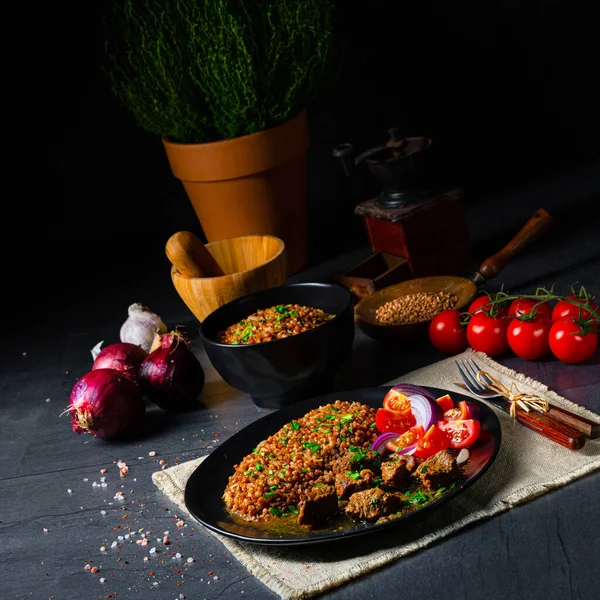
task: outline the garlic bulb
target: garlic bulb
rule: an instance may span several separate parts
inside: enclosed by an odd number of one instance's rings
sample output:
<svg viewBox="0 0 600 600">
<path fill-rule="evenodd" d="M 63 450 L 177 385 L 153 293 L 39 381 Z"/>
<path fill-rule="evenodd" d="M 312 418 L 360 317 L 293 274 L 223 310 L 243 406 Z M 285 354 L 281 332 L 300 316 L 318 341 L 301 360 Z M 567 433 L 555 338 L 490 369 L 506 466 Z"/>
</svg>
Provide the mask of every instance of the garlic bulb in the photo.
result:
<svg viewBox="0 0 600 600">
<path fill-rule="evenodd" d="M 91 351 L 92 356 L 94 361 L 100 353 L 101 351 L 101 346 L 105 342 L 101 341 L 93 347 Z"/>
<path fill-rule="evenodd" d="M 123 324 L 120 330 L 120 338 L 121 342 L 126 342 L 138 345 L 148 354 L 156 334 L 162 334 L 167 332 L 167 328 L 159 316 L 154 313 L 147 307 L 138 303 L 134 303 L 128 309 L 128 318 Z"/>
</svg>

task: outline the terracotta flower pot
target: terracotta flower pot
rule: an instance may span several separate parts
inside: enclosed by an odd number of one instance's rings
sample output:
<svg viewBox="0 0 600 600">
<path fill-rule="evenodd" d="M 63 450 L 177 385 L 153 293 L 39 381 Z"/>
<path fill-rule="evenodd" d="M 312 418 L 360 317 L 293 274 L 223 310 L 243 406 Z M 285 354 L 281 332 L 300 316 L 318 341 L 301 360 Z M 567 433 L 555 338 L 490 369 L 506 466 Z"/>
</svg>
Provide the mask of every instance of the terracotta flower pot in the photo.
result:
<svg viewBox="0 0 600 600">
<path fill-rule="evenodd" d="M 285 242 L 288 254 L 289 274 L 297 271 L 307 264 L 307 247 L 305 153 L 308 148 L 308 131 L 305 112 L 275 128 L 229 140 L 199 144 L 187 144 L 175 143 L 163 138 L 163 142 L 173 174 L 182 181 L 208 242 L 247 235 L 264 234 L 280 237 Z"/>
</svg>

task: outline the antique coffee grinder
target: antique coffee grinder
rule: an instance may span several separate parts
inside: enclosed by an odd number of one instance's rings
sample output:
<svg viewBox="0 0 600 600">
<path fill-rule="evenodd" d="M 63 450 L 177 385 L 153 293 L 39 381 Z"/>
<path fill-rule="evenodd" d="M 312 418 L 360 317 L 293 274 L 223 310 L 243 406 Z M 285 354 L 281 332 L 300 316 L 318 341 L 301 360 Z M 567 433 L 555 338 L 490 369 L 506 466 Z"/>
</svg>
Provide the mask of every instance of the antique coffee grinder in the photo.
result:
<svg viewBox="0 0 600 600">
<path fill-rule="evenodd" d="M 432 140 L 425 137 L 409 137 L 401 139 L 397 128 L 391 128 L 388 142 L 369 149 L 357 156 L 352 145 L 347 143 L 335 146 L 333 156 L 338 159 L 345 175 L 353 177 L 364 163 L 374 180 L 382 189 L 376 197 L 357 203 L 354 214 L 362 216 L 373 252 L 370 257 L 336 279 L 360 298 L 389 285 L 412 278 L 434 275 L 454 274 L 471 263 L 471 252 L 462 203 L 464 189 L 440 186 L 433 175 L 430 159 Z"/>
</svg>

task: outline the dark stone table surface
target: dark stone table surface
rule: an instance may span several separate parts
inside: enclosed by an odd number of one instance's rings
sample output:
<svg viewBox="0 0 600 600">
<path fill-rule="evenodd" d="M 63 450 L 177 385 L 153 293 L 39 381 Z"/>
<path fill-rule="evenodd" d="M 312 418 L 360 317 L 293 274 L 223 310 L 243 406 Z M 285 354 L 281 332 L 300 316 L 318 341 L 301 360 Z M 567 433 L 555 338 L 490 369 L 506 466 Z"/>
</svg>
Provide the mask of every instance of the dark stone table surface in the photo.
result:
<svg viewBox="0 0 600 600">
<path fill-rule="evenodd" d="M 0 599 L 96 599 L 111 596 L 119 599 L 176 598 L 270 598 L 277 597 L 247 572 L 212 535 L 192 523 L 170 548 L 183 554 L 181 564 L 161 556 L 142 562 L 147 552 L 125 539 L 121 549 L 101 553 L 100 546 L 109 547 L 126 526 L 152 531 L 151 540 L 175 529 L 180 511 L 153 486 L 150 476 L 164 459 L 168 466 L 203 455 L 266 412 L 218 378 L 199 345 L 197 323 L 172 288 L 165 257 L 147 262 L 137 253 L 137 267 L 86 271 L 71 252 L 60 277 L 44 291 L 43 311 L 33 302 L 15 302 L 2 336 L 0 381 Z M 323 595 L 331 599 L 397 598 L 419 600 L 424 598 L 505 599 L 591 599 L 600 590 L 600 473 L 596 472 L 496 517 L 479 522 L 427 548 Z M 150 410 L 148 435 L 137 441 L 108 443 L 72 433 L 67 416 L 58 417 L 66 406 L 73 383 L 91 368 L 91 349 L 98 341 L 115 342 L 129 304 L 140 301 L 159 313 L 169 326 L 183 325 L 208 374 L 202 408 L 190 415 L 168 417 L 158 408 Z M 512 291 L 532 292 L 538 285 L 555 285 L 563 292 L 578 281 L 591 290 L 600 290 L 600 245 L 598 233 L 599 164 L 591 163 L 510 189 L 481 194 L 469 205 L 467 217 L 477 258 L 481 260 L 501 247 L 539 206 L 548 209 L 556 219 L 553 229 L 517 257 L 486 289 L 497 290 L 503 282 Z M 385 346 L 357 332 L 353 353 L 337 375 L 338 388 L 349 389 L 380 385 L 394 377 L 444 358 L 426 342 Z M 544 383 L 567 398 L 600 414 L 600 358 L 598 353 L 585 364 L 568 366 L 550 358 L 529 363 L 508 355 L 499 361 Z M 347 269 L 369 252 L 364 248 L 314 267 L 290 280 L 321 280 Z M 127 479 L 118 479 L 114 461 L 122 459 L 131 467 Z M 108 468 L 107 487 L 93 487 L 103 468 Z M 125 510 L 112 499 L 118 489 L 125 491 Z M 95 576 L 83 569 L 87 561 L 101 568 Z M 196 559 L 189 569 L 182 560 L 190 556 Z"/>
</svg>

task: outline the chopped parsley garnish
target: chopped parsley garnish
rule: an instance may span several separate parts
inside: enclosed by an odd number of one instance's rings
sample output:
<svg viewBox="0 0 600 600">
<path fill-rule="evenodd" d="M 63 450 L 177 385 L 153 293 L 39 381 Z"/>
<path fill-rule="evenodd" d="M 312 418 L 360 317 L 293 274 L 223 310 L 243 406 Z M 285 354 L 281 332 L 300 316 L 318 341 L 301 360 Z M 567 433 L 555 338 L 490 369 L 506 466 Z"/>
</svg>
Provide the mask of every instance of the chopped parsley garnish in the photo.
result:
<svg viewBox="0 0 600 600">
<path fill-rule="evenodd" d="M 376 503 L 377 505 L 378 501 L 377 497 L 373 497 L 371 500 L 371 504 L 375 505 Z"/>
<path fill-rule="evenodd" d="M 272 507 L 273 508 L 269 508 L 269 513 L 275 516 L 281 516 L 283 515 L 283 511 L 280 509 Z"/>
<path fill-rule="evenodd" d="M 425 494 L 420 491 L 416 491 L 412 496 L 409 501 L 412 504 L 421 504 L 428 501 L 430 498 L 429 496 Z"/>
<path fill-rule="evenodd" d="M 276 490 L 277 488 L 278 490 L 278 486 L 277 485 L 273 485 L 268 488 L 272 491 Z"/>
<path fill-rule="evenodd" d="M 349 451 L 353 453 L 354 453 L 352 457 L 351 455 L 350 461 L 353 462 L 359 462 L 366 458 L 367 454 L 365 450 L 361 448 L 356 448 L 355 446 L 351 445 L 349 447 Z"/>
<path fill-rule="evenodd" d="M 309 450 L 313 453 L 321 449 L 321 445 L 314 442 L 307 442 L 303 444 L 303 447 Z"/>
<path fill-rule="evenodd" d="M 428 465 L 424 465 L 420 470 L 420 473 L 423 474 L 427 471 L 428 467 Z"/>
<path fill-rule="evenodd" d="M 276 492 L 274 491 L 270 491 L 272 492 L 269 492 L 262 494 L 262 497 L 265 499 L 267 499 L 276 494 Z"/>
<path fill-rule="evenodd" d="M 351 422 L 354 418 L 354 415 L 350 414 L 345 414 L 340 418 L 341 423 L 347 423 Z"/>
<path fill-rule="evenodd" d="M 325 415 L 324 419 L 325 418 L 327 420 L 334 420 L 335 418 L 335 416 L 333 415 Z"/>
<path fill-rule="evenodd" d="M 299 512 L 297 508 L 293 505 L 288 505 L 288 510 L 293 514 L 299 514 Z"/>
<path fill-rule="evenodd" d="M 244 476 L 245 474 L 246 476 L 250 474 L 252 470 L 251 468 L 249 469 L 248 469 L 244 472 Z"/>
<path fill-rule="evenodd" d="M 308 469 L 307 468 L 303 468 L 302 471 L 304 473 L 308 472 Z"/>
<path fill-rule="evenodd" d="M 374 428 L 376 427 L 376 423 L 375 422 L 371 424 L 370 427 L 370 428 Z"/>
<path fill-rule="evenodd" d="M 346 474 L 353 480 L 357 480 L 361 478 L 361 476 L 359 472 L 355 471 L 346 471 Z"/>
<path fill-rule="evenodd" d="M 256 446 L 253 450 L 253 453 L 256 454 L 258 453 L 258 450 Z"/>
<path fill-rule="evenodd" d="M 313 485 L 315 486 L 313 487 L 319 487 L 323 485 L 323 483 L 317 483 Z"/>
<path fill-rule="evenodd" d="M 272 453 L 269 453 L 268 458 L 270 459 L 274 459 L 275 457 L 274 453 L 270 452 Z"/>
<path fill-rule="evenodd" d="M 264 467 L 259 463 L 257 462 L 255 465 L 255 469 L 260 472 L 264 471 Z"/>
<path fill-rule="evenodd" d="M 454 482 L 450 485 L 450 489 L 454 489 L 457 483 L 458 482 Z"/>
<path fill-rule="evenodd" d="M 300 429 L 301 425 L 297 422 L 296 421 L 292 421 L 291 424 L 293 430 L 295 431 L 299 429 Z"/>
</svg>

